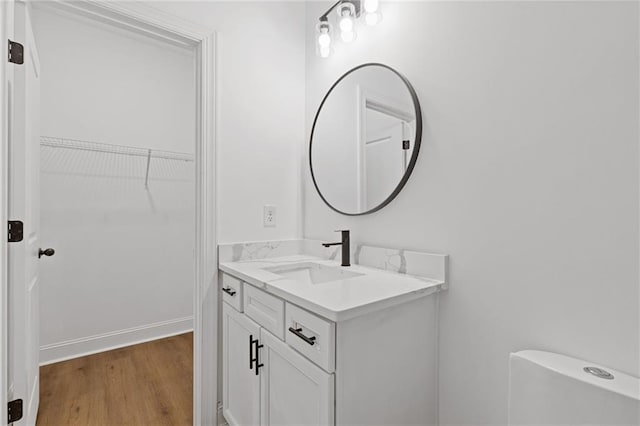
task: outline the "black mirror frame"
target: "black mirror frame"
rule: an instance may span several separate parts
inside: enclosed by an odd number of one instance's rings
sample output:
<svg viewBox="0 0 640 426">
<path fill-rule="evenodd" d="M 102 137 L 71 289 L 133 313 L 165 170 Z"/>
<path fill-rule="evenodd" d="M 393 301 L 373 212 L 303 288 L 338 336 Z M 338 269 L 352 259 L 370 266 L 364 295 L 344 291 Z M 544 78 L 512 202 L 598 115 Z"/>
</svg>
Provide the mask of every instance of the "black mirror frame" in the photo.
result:
<svg viewBox="0 0 640 426">
<path fill-rule="evenodd" d="M 359 65 L 346 72 L 333 84 L 324 97 L 317 110 L 311 130 L 309 146 L 309 164 L 311 175 L 315 189 L 320 197 L 326 205 L 336 212 L 348 216 L 359 216 L 374 213 L 386 206 L 399 194 L 407 182 L 414 169 L 420 149 L 422 137 L 422 114 L 419 100 L 414 88 L 406 77 L 393 68 L 385 64 L 372 62 Z M 359 213 L 350 213 L 344 212 L 331 205 L 328 201 L 322 194 L 319 188 L 314 174 L 312 162 L 312 155 L 313 137 L 318 118 L 324 104 L 336 86 L 350 74 L 362 68 L 371 66 L 377 66 L 382 67 L 391 71 L 401 79 L 407 88 L 412 98 L 416 119 L 416 129 L 414 147 L 407 169 L 402 178 L 392 193 L 381 203 L 372 209 Z"/>
</svg>

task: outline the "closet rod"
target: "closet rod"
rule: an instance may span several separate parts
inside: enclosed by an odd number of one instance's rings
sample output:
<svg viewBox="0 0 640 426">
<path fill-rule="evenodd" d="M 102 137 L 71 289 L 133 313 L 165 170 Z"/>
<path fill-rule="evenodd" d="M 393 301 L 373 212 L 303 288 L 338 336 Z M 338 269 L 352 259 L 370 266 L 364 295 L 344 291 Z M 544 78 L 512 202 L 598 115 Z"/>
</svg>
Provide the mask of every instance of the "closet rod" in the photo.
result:
<svg viewBox="0 0 640 426">
<path fill-rule="evenodd" d="M 40 142 L 41 146 L 46 146 L 56 148 L 70 149 L 94 152 L 107 153 L 131 156 L 150 158 L 156 158 L 189 162 L 194 162 L 194 156 L 190 154 L 161 150 L 157 150 L 120 145 L 101 143 L 81 140 L 47 136 L 41 136 Z"/>
</svg>

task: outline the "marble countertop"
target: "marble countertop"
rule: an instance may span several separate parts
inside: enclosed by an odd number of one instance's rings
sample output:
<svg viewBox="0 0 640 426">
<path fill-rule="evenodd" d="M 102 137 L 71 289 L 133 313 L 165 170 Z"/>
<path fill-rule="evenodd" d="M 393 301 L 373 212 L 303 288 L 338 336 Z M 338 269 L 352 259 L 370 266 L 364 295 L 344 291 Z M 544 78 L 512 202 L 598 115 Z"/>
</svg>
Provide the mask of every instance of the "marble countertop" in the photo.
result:
<svg viewBox="0 0 640 426">
<path fill-rule="evenodd" d="M 251 260 L 219 262 L 220 270 L 274 295 L 282 298 L 332 321 L 344 321 L 361 315 L 393 306 L 437 292 L 444 286 L 444 281 L 404 274 L 358 265 L 347 267 L 349 271 L 361 274 L 360 276 L 317 284 L 311 284 L 281 276 L 264 268 L 275 267 L 304 262 L 312 262 L 327 266 L 342 268 L 339 262 L 308 255 L 293 255 L 280 257 Z"/>
</svg>

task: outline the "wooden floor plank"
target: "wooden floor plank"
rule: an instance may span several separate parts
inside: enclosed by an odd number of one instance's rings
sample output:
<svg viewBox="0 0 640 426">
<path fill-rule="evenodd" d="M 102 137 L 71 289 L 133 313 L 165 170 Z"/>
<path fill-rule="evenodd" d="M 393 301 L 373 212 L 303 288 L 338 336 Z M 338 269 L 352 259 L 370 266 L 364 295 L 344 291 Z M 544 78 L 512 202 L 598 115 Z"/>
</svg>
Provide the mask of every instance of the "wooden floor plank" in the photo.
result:
<svg viewBox="0 0 640 426">
<path fill-rule="evenodd" d="M 37 426 L 77 426 L 146 425 L 192 425 L 193 347 L 193 333 L 188 333 L 163 339 L 44 366 L 40 370 L 40 403 Z"/>
</svg>

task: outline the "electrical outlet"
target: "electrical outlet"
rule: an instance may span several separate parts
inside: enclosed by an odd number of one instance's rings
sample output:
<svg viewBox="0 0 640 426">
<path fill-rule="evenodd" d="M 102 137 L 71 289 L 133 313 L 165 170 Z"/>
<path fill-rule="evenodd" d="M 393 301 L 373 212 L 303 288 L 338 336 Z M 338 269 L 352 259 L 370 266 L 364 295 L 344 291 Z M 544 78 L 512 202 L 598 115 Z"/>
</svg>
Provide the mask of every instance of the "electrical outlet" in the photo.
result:
<svg viewBox="0 0 640 426">
<path fill-rule="evenodd" d="M 263 214 L 263 223 L 264 227 L 275 227 L 276 225 L 276 207 L 273 205 L 264 205 Z"/>
</svg>

